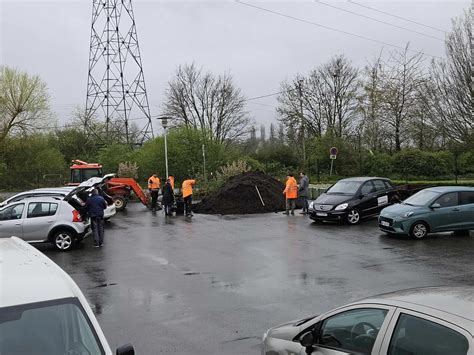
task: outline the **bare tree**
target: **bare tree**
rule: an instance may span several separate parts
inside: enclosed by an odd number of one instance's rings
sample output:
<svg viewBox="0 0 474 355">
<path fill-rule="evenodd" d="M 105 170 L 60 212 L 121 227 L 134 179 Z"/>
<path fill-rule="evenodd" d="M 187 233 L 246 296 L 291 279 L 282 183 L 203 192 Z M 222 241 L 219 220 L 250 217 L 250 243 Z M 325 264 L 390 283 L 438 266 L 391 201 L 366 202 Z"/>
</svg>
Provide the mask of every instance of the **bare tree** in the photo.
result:
<svg viewBox="0 0 474 355">
<path fill-rule="evenodd" d="M 412 144 L 419 149 L 424 150 L 445 147 L 447 139 L 447 136 L 443 127 L 439 127 L 432 118 L 431 102 L 425 88 L 429 87 L 431 84 L 428 77 L 425 77 L 417 94 L 418 95 L 418 99 L 413 111 L 414 116 L 408 127 Z"/>
<path fill-rule="evenodd" d="M 271 123 L 270 126 L 270 135 L 269 140 L 271 144 L 273 144 L 275 143 L 277 139 L 276 134 L 274 123 Z"/>
<path fill-rule="evenodd" d="M 72 113 L 72 121 L 68 126 L 79 130 L 83 130 L 90 139 L 98 145 L 121 144 L 128 144 L 131 142 L 138 142 L 141 134 L 140 130 L 136 123 L 129 123 L 127 128 L 124 120 L 117 118 L 109 121 L 108 126 L 106 122 L 100 120 L 96 115 L 89 112 L 83 107 L 77 106 Z"/>
<path fill-rule="evenodd" d="M 290 82 L 284 81 L 281 85 L 281 94 L 278 96 L 279 106 L 277 110 L 280 116 L 280 121 L 286 132 L 286 137 L 290 144 L 294 145 L 298 155 L 303 158 L 303 166 L 305 161 L 305 139 L 309 131 L 313 134 L 311 125 L 314 118 L 311 111 L 305 108 L 303 103 L 304 101 L 303 95 L 306 95 L 304 88 L 303 90 L 305 80 L 303 77 L 298 75 L 295 79 Z"/>
<path fill-rule="evenodd" d="M 433 123 L 450 138 L 462 142 L 467 142 L 474 129 L 474 121 L 473 117 L 474 107 L 474 101 L 472 63 L 471 43 L 472 39 L 472 9 L 468 9 L 461 17 L 453 19 L 452 30 L 446 37 L 446 60 L 433 61 L 430 72 L 431 79 L 425 89 L 429 95 Z"/>
<path fill-rule="evenodd" d="M 166 92 L 165 114 L 176 118 L 179 125 L 199 129 L 203 132 L 203 138 L 223 142 L 236 140 L 248 133 L 251 121 L 245 109 L 244 104 L 245 99 L 240 90 L 234 86 L 232 77 L 228 74 L 216 76 L 211 73 L 205 73 L 193 64 L 178 67 L 174 79 L 169 82 Z"/>
<path fill-rule="evenodd" d="M 263 125 L 260 125 L 260 140 L 264 142 L 266 141 L 266 129 L 265 125 L 261 124 Z"/>
<path fill-rule="evenodd" d="M 365 144 L 368 148 L 374 151 L 379 151 L 387 148 L 386 143 L 388 139 L 382 118 L 384 114 L 384 99 L 382 83 L 383 66 L 382 53 L 366 65 L 363 71 L 364 75 L 361 94 L 359 97 L 359 104 L 358 109 L 362 117 L 360 130 L 360 134 L 364 136 Z"/>
<path fill-rule="evenodd" d="M 285 143 L 285 129 L 284 125 L 280 122 L 278 128 L 278 140 L 281 144 Z"/>
<path fill-rule="evenodd" d="M 396 152 L 401 150 L 402 145 L 409 139 L 409 123 L 414 119 L 419 103 L 419 92 L 424 79 L 421 69 L 421 65 L 423 60 L 423 55 L 419 53 L 411 56 L 409 54 L 409 45 L 407 45 L 404 50 L 392 52 L 390 57 L 384 66 L 387 69 L 382 73 L 384 102 L 385 104 L 385 114 L 381 117 L 388 131 L 392 138 L 393 146 Z"/>
<path fill-rule="evenodd" d="M 300 131 L 306 131 L 308 136 L 319 136 L 328 131 L 339 137 L 349 134 L 354 125 L 352 121 L 356 114 L 357 100 L 357 92 L 359 88 L 358 72 L 344 56 L 335 56 L 327 63 L 311 71 L 308 77 L 297 76 L 292 82 L 282 82 L 282 94 L 278 97 L 279 105 L 277 110 L 281 120 L 286 126 L 298 131 L 296 135 L 301 135 Z"/>
<path fill-rule="evenodd" d="M 322 108 L 327 120 L 327 129 L 333 131 L 336 137 L 342 137 L 350 132 L 355 126 L 354 122 L 357 105 L 357 94 L 359 87 L 358 74 L 358 70 L 352 66 L 349 60 L 341 55 L 333 58 L 325 65 L 318 70 L 318 79 L 315 81 L 321 84 L 315 87 L 319 90 Z"/>
<path fill-rule="evenodd" d="M 27 133 L 39 128 L 51 119 L 49 108 L 49 96 L 47 92 L 46 84 L 37 76 L 31 76 L 27 74 L 8 67 L 0 67 L 0 143 L 3 142 L 8 135 L 16 132 Z"/>
</svg>

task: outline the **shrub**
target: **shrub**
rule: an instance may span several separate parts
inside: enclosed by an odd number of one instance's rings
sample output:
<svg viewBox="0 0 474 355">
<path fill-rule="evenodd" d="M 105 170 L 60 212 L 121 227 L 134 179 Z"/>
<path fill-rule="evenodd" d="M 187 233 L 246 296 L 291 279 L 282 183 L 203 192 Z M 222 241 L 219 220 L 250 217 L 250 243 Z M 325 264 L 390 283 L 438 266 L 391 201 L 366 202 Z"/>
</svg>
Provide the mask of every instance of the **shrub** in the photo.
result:
<svg viewBox="0 0 474 355">
<path fill-rule="evenodd" d="M 461 174 L 474 174 L 474 152 L 466 152 L 461 154 L 458 158 L 458 169 Z"/>
<path fill-rule="evenodd" d="M 394 172 L 400 174 L 403 178 L 407 179 L 411 177 L 441 177 L 451 175 L 453 171 L 449 161 L 451 158 L 450 153 L 444 152 L 427 152 L 414 149 L 406 149 L 397 153 L 393 156 Z"/>
<path fill-rule="evenodd" d="M 249 171 L 251 170 L 250 166 L 246 162 L 242 160 L 238 160 L 231 163 L 229 163 L 224 166 L 220 167 L 216 173 L 216 177 L 217 181 L 223 183 L 229 179 L 233 177 Z"/>
<path fill-rule="evenodd" d="M 118 172 L 118 176 L 121 177 L 126 177 L 131 178 L 138 179 L 138 165 L 134 162 L 125 162 L 123 163 L 119 163 Z"/>
<path fill-rule="evenodd" d="M 130 146 L 122 144 L 113 144 L 109 146 L 101 149 L 99 155 L 99 162 L 103 165 L 104 173 L 118 173 L 119 164 L 124 162 L 129 161 L 132 153 Z"/>
<path fill-rule="evenodd" d="M 364 169 L 366 174 L 368 175 L 385 177 L 391 175 L 393 170 L 393 159 L 390 155 L 383 153 L 377 153 L 369 155 L 366 159 Z"/>
</svg>

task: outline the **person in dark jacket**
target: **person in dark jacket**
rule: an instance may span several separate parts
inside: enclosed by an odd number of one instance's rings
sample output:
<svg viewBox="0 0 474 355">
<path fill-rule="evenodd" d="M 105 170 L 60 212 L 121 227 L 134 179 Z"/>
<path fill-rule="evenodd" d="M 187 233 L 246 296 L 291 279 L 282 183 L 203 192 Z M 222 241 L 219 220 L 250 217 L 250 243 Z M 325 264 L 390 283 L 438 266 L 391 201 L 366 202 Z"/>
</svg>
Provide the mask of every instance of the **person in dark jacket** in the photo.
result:
<svg viewBox="0 0 474 355">
<path fill-rule="evenodd" d="M 309 179 L 307 175 L 303 172 L 300 172 L 300 182 L 298 191 L 303 203 L 303 207 L 302 214 L 308 214 L 308 209 L 309 183 Z"/>
<path fill-rule="evenodd" d="M 89 215 L 91 222 L 92 231 L 94 238 L 94 247 L 100 247 L 103 245 L 104 237 L 104 211 L 107 207 L 107 204 L 104 198 L 98 194 L 98 190 L 93 188 L 91 196 L 87 200 L 85 206 Z"/>
<path fill-rule="evenodd" d="M 165 216 L 171 216 L 172 214 L 171 208 L 175 200 L 174 196 L 174 192 L 171 183 L 170 179 L 167 179 L 165 185 L 163 186 L 162 193 L 162 201 L 164 208 L 165 212 Z"/>
</svg>

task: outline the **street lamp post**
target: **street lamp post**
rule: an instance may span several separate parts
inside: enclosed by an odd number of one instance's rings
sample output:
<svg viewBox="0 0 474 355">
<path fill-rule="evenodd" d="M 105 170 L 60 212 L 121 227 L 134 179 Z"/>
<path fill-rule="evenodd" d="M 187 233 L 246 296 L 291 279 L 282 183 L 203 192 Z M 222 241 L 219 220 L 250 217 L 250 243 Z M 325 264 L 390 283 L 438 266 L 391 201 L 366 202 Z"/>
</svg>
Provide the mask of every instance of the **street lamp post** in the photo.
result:
<svg viewBox="0 0 474 355">
<path fill-rule="evenodd" d="M 168 121 L 169 117 L 159 117 L 156 119 L 160 119 L 164 130 L 164 134 L 165 154 L 165 164 L 166 176 L 166 180 L 169 176 L 168 165 L 168 158 L 167 139 L 167 133 Z"/>
</svg>

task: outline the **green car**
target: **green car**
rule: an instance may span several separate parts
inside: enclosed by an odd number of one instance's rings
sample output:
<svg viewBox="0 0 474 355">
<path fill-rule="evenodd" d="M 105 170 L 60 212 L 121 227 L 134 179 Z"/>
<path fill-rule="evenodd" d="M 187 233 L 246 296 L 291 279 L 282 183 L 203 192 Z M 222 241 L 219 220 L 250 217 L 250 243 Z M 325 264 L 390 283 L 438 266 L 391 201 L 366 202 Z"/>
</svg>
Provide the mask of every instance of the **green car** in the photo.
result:
<svg viewBox="0 0 474 355">
<path fill-rule="evenodd" d="M 474 187 L 444 186 L 446 187 L 435 187 L 422 190 L 400 203 L 384 208 L 381 212 L 378 220 L 380 229 L 389 234 L 407 234 L 414 238 L 419 239 L 426 237 L 428 233 L 453 231 L 457 234 L 467 234 L 469 230 L 474 229 Z"/>
</svg>

